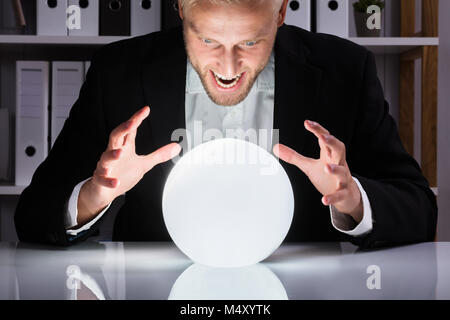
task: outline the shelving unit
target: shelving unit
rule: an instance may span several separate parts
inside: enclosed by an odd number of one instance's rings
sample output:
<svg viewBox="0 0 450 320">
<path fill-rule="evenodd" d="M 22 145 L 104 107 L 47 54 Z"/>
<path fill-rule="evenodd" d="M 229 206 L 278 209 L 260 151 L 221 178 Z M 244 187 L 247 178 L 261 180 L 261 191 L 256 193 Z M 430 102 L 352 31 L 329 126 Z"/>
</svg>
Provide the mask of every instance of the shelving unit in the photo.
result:
<svg viewBox="0 0 450 320">
<path fill-rule="evenodd" d="M 416 59 L 422 58 L 422 123 L 421 160 L 422 170 L 437 194 L 436 160 L 437 148 L 437 52 L 439 43 L 437 18 L 438 14 L 438 0 L 422 0 L 422 31 L 418 33 L 414 31 L 415 19 L 415 0 L 400 0 L 400 37 L 387 37 L 371 38 L 351 37 L 347 39 L 367 48 L 376 54 L 393 55 L 399 55 L 400 59 L 399 131 L 406 150 L 414 156 L 414 63 Z M 58 49 L 69 46 L 81 47 L 80 51 L 87 50 L 113 42 L 123 40 L 130 37 L 98 36 L 46 36 L 0 35 L 0 53 L 4 50 L 21 50 L 25 48 L 27 52 L 39 51 L 43 46 Z M 9 195 L 20 194 L 24 187 L 0 186 L 0 195 Z"/>
<path fill-rule="evenodd" d="M 410 154 L 414 155 L 414 110 L 415 88 L 415 61 L 421 59 L 422 68 L 421 81 L 421 169 L 432 187 L 437 187 L 437 104 L 438 72 L 438 45 L 425 44 L 401 53 L 400 58 L 400 88 L 399 111 L 399 130 L 401 138 L 406 149 Z M 413 39 L 419 37 L 438 37 L 438 12 L 439 0 L 422 0 L 421 16 L 422 26 L 422 31 L 415 32 L 415 20 L 416 4 L 415 0 L 401 0 L 401 27 L 400 32 L 402 37 Z"/>
<path fill-rule="evenodd" d="M 0 196 L 3 195 L 11 196 L 14 195 L 20 195 L 23 191 L 25 188 L 25 186 L 16 186 L 0 185 Z"/>
<path fill-rule="evenodd" d="M 439 37 L 388 37 L 372 38 L 350 37 L 348 39 L 360 45 L 364 46 L 376 54 L 399 54 L 402 60 L 409 61 L 407 69 L 411 67 L 412 58 L 417 58 L 421 52 L 427 48 L 437 48 L 439 41 Z M 70 45 L 79 46 L 89 46 L 104 45 L 113 42 L 129 38 L 130 37 L 107 37 L 103 36 L 87 37 L 47 36 L 28 36 L 0 35 L 0 45 L 10 46 L 66 46 Z M 411 97 L 410 89 L 414 87 L 414 73 L 408 74 L 409 70 L 404 71 L 405 66 L 402 61 L 401 78 L 400 121 L 400 131 L 402 139 L 408 151 L 413 155 L 414 135 L 413 129 L 414 113 L 412 110 L 414 102 L 414 96 Z M 433 185 L 433 170 L 436 166 L 432 158 L 427 153 L 427 158 L 432 160 L 424 163 L 425 167 L 424 172 L 428 172 L 427 177 L 433 187 L 432 189 L 436 196 L 438 195 L 438 190 L 435 183 Z M 16 186 L 0 185 L 0 196 L 5 195 L 12 196 L 21 194 L 25 187 L 23 186 Z M 424 124 L 423 129 L 426 133 L 430 131 L 429 127 L 435 127 L 436 118 L 432 119 L 432 124 Z M 434 98 L 422 97 L 424 108 L 433 109 L 427 101 Z M 423 91 L 430 91 L 431 83 L 425 81 L 423 84 Z M 433 149 L 433 141 L 425 150 Z M 422 145 L 426 145 L 428 140 L 422 140 Z M 429 71 L 425 71 L 425 75 L 429 74 Z M 408 92 L 405 95 L 406 88 Z M 424 62 L 428 64 L 431 62 Z"/>
<path fill-rule="evenodd" d="M 354 42 L 360 45 L 364 46 L 376 54 L 400 54 L 418 48 L 425 46 L 439 46 L 439 38 L 435 37 L 388 37 L 373 38 L 355 37 L 350 37 L 349 40 Z"/>
<path fill-rule="evenodd" d="M 415 0 L 398 0 L 398 3 L 387 1 L 385 13 L 385 37 L 374 38 L 348 37 L 349 40 L 365 47 L 377 55 L 377 65 L 380 72 L 379 76 L 385 91 L 386 99 L 390 102 L 394 117 L 398 123 L 401 138 L 408 152 L 414 156 L 414 140 L 417 136 L 414 131 L 414 108 L 416 92 L 414 92 L 416 75 L 415 62 L 422 58 L 421 105 L 422 114 L 421 141 L 421 157 L 416 149 L 416 159 L 420 158 L 423 172 L 430 182 L 434 194 L 438 196 L 436 173 L 437 128 L 437 54 L 439 43 L 437 24 L 438 0 L 422 0 L 422 31 L 418 33 L 415 29 Z M 6 64 L 6 77 L 0 78 L 0 94 L 14 92 L 14 86 L 7 81 L 14 78 L 14 60 L 88 60 L 100 46 L 130 38 L 111 36 L 76 36 L 0 35 L 0 68 Z M 13 221 L 13 215 L 19 196 L 26 186 L 5 185 L 0 183 L 0 239 L 14 240 Z M 15 109 L 13 100 L 6 99 L 0 107 L 6 107 L 14 114 Z M 14 145 L 14 136 L 10 142 Z M 348 21 L 353 25 L 354 21 Z"/>
<path fill-rule="evenodd" d="M 427 46 L 435 46 L 439 45 L 439 39 L 436 37 L 379 37 L 381 38 L 348 37 L 349 40 L 358 44 L 366 47 L 376 53 L 397 54 L 405 52 L 418 47 Z M 117 41 L 123 40 L 130 37 L 117 37 L 95 36 L 76 37 L 58 36 L 28 36 L 6 35 L 0 35 L 0 44 L 9 45 L 87 45 L 102 45 Z"/>
<path fill-rule="evenodd" d="M 124 40 L 130 37 L 104 36 L 49 36 L 27 35 L 0 35 L 0 44 L 9 45 L 76 45 L 102 45 L 117 41 Z"/>
</svg>

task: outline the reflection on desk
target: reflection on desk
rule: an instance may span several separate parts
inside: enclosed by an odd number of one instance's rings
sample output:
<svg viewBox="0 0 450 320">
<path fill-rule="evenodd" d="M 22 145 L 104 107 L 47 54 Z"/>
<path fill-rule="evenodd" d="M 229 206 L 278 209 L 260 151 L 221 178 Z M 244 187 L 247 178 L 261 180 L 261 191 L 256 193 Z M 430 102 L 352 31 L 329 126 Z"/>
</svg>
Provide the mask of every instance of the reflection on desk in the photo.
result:
<svg viewBox="0 0 450 320">
<path fill-rule="evenodd" d="M 99 243 L 85 243 L 67 248 L 50 247 L 19 243 L 0 243 L 0 299 L 184 299 L 244 300 L 286 299 L 450 299 L 450 243 L 424 243 L 372 251 L 360 252 L 349 243 L 285 244 L 261 264 L 239 269 L 216 269 L 194 264 L 171 243 L 135 243 L 103 242 Z"/>
</svg>

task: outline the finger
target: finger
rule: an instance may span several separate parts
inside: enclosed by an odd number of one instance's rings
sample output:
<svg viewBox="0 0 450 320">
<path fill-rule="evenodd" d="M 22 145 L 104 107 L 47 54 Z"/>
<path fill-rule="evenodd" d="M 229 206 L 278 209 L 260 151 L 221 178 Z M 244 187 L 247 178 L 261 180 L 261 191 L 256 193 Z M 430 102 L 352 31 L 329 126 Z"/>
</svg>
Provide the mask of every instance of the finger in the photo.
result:
<svg viewBox="0 0 450 320">
<path fill-rule="evenodd" d="M 152 153 L 148 155 L 143 157 L 144 161 L 144 167 L 146 171 L 146 172 L 150 170 L 155 166 L 159 164 L 170 160 L 178 155 L 181 151 L 181 146 L 177 143 L 172 143 L 167 145 L 160 148 Z"/>
<path fill-rule="evenodd" d="M 110 172 L 110 169 L 106 167 L 100 167 L 98 166 L 95 171 L 94 174 L 94 175 L 103 176 L 108 176 Z"/>
<path fill-rule="evenodd" d="M 122 153 L 122 151 L 121 149 L 117 149 L 115 150 L 108 150 L 103 153 L 101 157 L 97 167 L 107 167 L 110 163 L 119 159 Z"/>
<path fill-rule="evenodd" d="M 322 134 L 324 135 L 320 135 L 319 140 L 321 143 L 331 150 L 331 157 L 335 158 L 341 161 L 346 159 L 345 158 L 345 144 L 335 137 L 331 135 L 327 134 Z"/>
<path fill-rule="evenodd" d="M 325 172 L 335 177 L 336 181 L 337 181 L 336 186 L 337 190 L 343 189 L 347 187 L 347 182 L 348 170 L 345 166 L 341 166 L 333 164 L 326 164 L 324 168 Z"/>
<path fill-rule="evenodd" d="M 119 180 L 115 178 L 111 178 L 94 174 L 92 181 L 93 183 L 101 186 L 104 187 L 112 189 L 116 188 L 119 184 Z"/>
<path fill-rule="evenodd" d="M 150 111 L 149 107 L 147 106 L 137 112 L 127 121 L 123 123 L 116 128 L 111 132 L 108 147 L 108 149 L 116 149 L 121 148 L 124 144 L 126 135 L 133 131 L 137 129 L 145 118 L 149 115 Z"/>
<path fill-rule="evenodd" d="M 150 108 L 147 106 L 146 106 L 135 113 L 129 121 L 133 122 L 132 123 L 130 131 L 131 134 L 135 133 L 134 134 L 133 140 L 134 139 L 136 131 L 145 119 L 149 116 L 150 112 Z"/>
<path fill-rule="evenodd" d="M 124 138 L 124 145 L 128 143 L 132 143 L 134 144 L 138 129 L 142 123 L 148 116 L 150 112 L 150 111 L 149 107 L 145 107 L 139 111 L 130 119 L 132 122 L 131 128 Z"/>
<path fill-rule="evenodd" d="M 298 153 L 292 149 L 282 144 L 276 144 L 273 149 L 275 156 L 286 162 L 296 166 L 306 174 L 308 173 L 314 159 L 308 158 Z"/>
<path fill-rule="evenodd" d="M 328 135 L 330 134 L 328 130 L 323 127 L 318 123 L 313 121 L 307 120 L 304 123 L 305 128 L 312 133 L 318 138 L 321 136 L 319 135 Z"/>
<path fill-rule="evenodd" d="M 336 191 L 335 193 L 327 195 L 323 197 L 322 198 L 322 203 L 327 206 L 332 205 L 334 205 L 340 202 L 346 198 L 348 194 L 348 190 L 347 189 L 343 189 L 343 190 Z"/>
<path fill-rule="evenodd" d="M 109 150 L 118 149 L 122 147 L 124 143 L 124 138 L 130 131 L 133 124 L 131 121 L 127 121 L 121 124 L 112 131 L 109 138 L 108 149 Z"/>
</svg>

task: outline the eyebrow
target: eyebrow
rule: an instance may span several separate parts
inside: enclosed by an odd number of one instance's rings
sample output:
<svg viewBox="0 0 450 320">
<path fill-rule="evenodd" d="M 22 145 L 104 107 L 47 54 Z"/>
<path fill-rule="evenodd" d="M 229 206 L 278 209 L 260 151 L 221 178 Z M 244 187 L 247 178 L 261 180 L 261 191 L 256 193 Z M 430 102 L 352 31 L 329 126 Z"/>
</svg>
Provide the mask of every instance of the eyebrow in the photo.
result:
<svg viewBox="0 0 450 320">
<path fill-rule="evenodd" d="M 199 31 L 193 22 L 191 21 L 188 22 L 190 28 L 198 35 L 201 33 Z"/>
<path fill-rule="evenodd" d="M 189 27 L 193 30 L 193 32 L 199 36 L 202 36 L 200 32 L 193 22 L 191 21 L 188 22 Z M 265 32 L 264 31 L 260 31 L 253 39 L 245 40 L 243 41 L 256 41 L 260 39 L 264 36 L 266 36 Z M 213 39 L 209 39 L 214 41 L 218 42 L 217 41 Z"/>
</svg>

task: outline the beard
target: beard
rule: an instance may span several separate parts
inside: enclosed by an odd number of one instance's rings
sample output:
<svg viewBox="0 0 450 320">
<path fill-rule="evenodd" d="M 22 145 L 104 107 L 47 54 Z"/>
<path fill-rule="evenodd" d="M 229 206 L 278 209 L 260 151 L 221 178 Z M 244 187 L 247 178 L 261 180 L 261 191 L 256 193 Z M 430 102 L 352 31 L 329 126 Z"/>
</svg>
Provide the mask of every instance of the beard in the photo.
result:
<svg viewBox="0 0 450 320">
<path fill-rule="evenodd" d="M 203 72 L 201 69 L 193 60 L 189 51 L 186 46 L 188 58 L 192 65 L 195 70 L 199 76 L 203 86 L 208 96 L 215 104 L 223 106 L 233 106 L 238 104 L 244 100 L 247 97 L 260 73 L 264 70 L 269 61 L 272 50 L 269 51 L 269 53 L 263 62 L 254 70 L 246 69 L 245 81 L 238 90 L 238 91 L 230 93 L 223 93 L 219 92 L 214 88 L 210 88 L 210 82 L 206 79 L 210 78 L 210 68 L 204 67 Z"/>
</svg>

